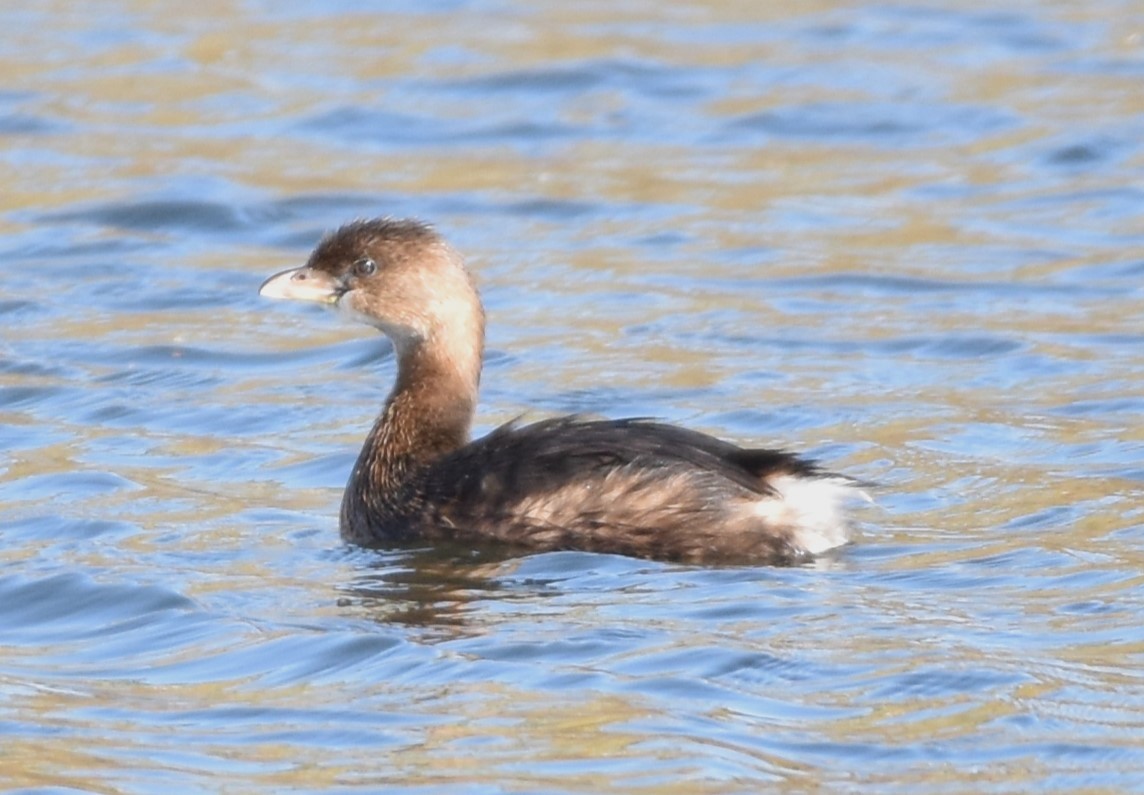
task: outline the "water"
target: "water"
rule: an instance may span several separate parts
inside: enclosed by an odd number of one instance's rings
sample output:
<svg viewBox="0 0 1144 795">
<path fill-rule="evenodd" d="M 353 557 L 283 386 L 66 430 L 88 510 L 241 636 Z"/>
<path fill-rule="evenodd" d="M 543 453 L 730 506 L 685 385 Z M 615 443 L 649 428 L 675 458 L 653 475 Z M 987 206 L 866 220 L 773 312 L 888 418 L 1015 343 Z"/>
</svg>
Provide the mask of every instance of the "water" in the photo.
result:
<svg viewBox="0 0 1144 795">
<path fill-rule="evenodd" d="M 1144 786 L 1144 215 L 1144 18 L 1131 2 L 1016 3 L 992 12 L 973 2 L 860 8 L 850 4 L 402 4 L 218 2 L 172 5 L 118 1 L 1 10 L 0 191 L 0 783 L 39 792 L 900 792 L 1135 791 Z M 338 543 L 335 514 L 348 470 L 394 371 L 387 345 L 323 312 L 259 300 L 261 278 L 301 261 L 322 231 L 354 217 L 385 213 L 429 218 L 471 258 L 492 317 L 480 430 L 516 416 L 572 411 L 664 417 L 750 444 L 784 443 L 880 485 L 853 547 L 806 568 L 693 568 L 576 552 L 499 561 L 432 552 L 355 552 Z"/>
</svg>

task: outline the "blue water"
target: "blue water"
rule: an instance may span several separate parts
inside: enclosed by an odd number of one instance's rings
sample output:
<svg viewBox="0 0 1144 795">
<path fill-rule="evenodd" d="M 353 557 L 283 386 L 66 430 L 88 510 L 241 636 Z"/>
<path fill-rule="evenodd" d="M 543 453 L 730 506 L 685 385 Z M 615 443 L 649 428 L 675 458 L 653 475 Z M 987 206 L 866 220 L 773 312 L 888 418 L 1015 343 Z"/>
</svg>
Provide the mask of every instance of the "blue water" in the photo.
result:
<svg viewBox="0 0 1144 795">
<path fill-rule="evenodd" d="M 1144 15 L 1116 1 L 1007 5 L 757 7 L 739 4 L 338 4 L 297 1 L 170 7 L 126 1 L 0 9 L 0 172 L 0 785 L 12 791 L 125 793 L 208 792 L 1132 792 L 1144 784 L 1144 188 Z M 469 257 L 491 319 L 478 430 L 517 417 L 569 412 L 659 416 L 748 444 L 783 444 L 878 485 L 851 547 L 804 567 L 693 567 L 569 552 L 502 560 L 447 551 L 361 551 L 341 545 L 335 523 L 342 485 L 394 373 L 390 346 L 370 331 L 316 310 L 259 300 L 261 279 L 302 261 L 325 229 L 379 213 L 429 219 Z"/>
</svg>

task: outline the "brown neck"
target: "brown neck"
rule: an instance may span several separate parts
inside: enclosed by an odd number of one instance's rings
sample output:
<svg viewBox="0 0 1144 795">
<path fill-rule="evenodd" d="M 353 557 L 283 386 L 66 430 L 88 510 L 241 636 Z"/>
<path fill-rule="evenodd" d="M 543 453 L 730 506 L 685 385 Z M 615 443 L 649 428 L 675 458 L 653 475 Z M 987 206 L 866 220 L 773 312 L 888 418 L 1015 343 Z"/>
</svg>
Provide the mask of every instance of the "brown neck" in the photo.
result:
<svg viewBox="0 0 1144 795">
<path fill-rule="evenodd" d="M 351 540 L 356 529 L 349 517 L 369 516 L 369 523 L 401 525 L 400 517 L 418 509 L 416 495 L 409 490 L 415 486 L 417 473 L 433 462 L 467 443 L 476 403 L 484 334 L 479 331 L 467 347 L 433 345 L 428 341 L 396 346 L 399 358 L 397 380 L 383 410 L 368 436 L 352 473 L 343 504 L 343 533 L 348 523 L 351 528 Z"/>
<path fill-rule="evenodd" d="M 415 466 L 427 464 L 467 443 L 476 403 L 479 374 L 479 360 L 476 367 L 459 368 L 456 362 L 435 354 L 426 344 L 401 352 L 396 383 L 366 444 L 378 448 L 378 457 L 395 463 L 402 461 Z"/>
</svg>

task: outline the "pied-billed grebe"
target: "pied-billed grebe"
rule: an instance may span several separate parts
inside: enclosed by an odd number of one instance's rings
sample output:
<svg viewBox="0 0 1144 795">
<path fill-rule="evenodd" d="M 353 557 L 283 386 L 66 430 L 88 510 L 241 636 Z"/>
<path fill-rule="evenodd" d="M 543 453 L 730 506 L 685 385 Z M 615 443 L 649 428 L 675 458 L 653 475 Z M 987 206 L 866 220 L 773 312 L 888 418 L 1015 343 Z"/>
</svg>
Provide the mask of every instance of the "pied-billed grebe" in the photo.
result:
<svg viewBox="0 0 1144 795">
<path fill-rule="evenodd" d="M 398 362 L 396 383 L 355 464 L 341 506 L 341 532 L 346 541 L 370 547 L 419 539 L 506 543 L 535 550 L 575 549 L 689 562 L 718 561 L 790 562 L 847 543 L 849 530 L 839 502 L 854 491 L 852 480 L 820 470 L 814 463 L 783 451 L 742 448 L 701 433 L 644 419 L 600 420 L 566 417 L 519 426 L 510 422 L 477 441 L 469 441 L 482 364 L 485 317 L 478 293 L 460 255 L 428 226 L 413 220 L 378 219 L 351 223 L 322 239 L 305 266 L 273 275 L 261 285 L 260 295 L 328 304 L 382 331 L 393 341 Z"/>
</svg>

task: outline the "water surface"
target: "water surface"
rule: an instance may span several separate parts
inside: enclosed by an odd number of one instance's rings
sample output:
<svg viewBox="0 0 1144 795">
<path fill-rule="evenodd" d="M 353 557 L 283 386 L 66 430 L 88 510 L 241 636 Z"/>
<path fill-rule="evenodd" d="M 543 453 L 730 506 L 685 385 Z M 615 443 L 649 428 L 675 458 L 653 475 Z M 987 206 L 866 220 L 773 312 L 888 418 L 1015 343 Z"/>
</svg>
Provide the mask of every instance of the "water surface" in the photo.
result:
<svg viewBox="0 0 1144 795">
<path fill-rule="evenodd" d="M 1016 3 L 994 12 L 971 3 L 855 7 L 844 3 L 403 4 L 208 1 L 178 7 L 121 0 L 0 10 L 0 170 L 0 639 L 0 783 L 35 792 L 899 792 L 1136 791 L 1144 779 L 1144 187 L 1144 19 L 1131 3 Z M 337 540 L 336 511 L 348 470 L 394 372 L 387 343 L 326 313 L 258 300 L 261 278 L 301 261 L 325 229 L 378 213 L 429 218 L 467 255 L 482 284 L 491 322 L 479 430 L 513 418 L 566 412 L 659 416 L 750 444 L 785 444 L 880 485 L 851 548 L 804 568 L 687 567 L 566 551 L 503 561 L 444 552 L 349 550 Z"/>
</svg>

